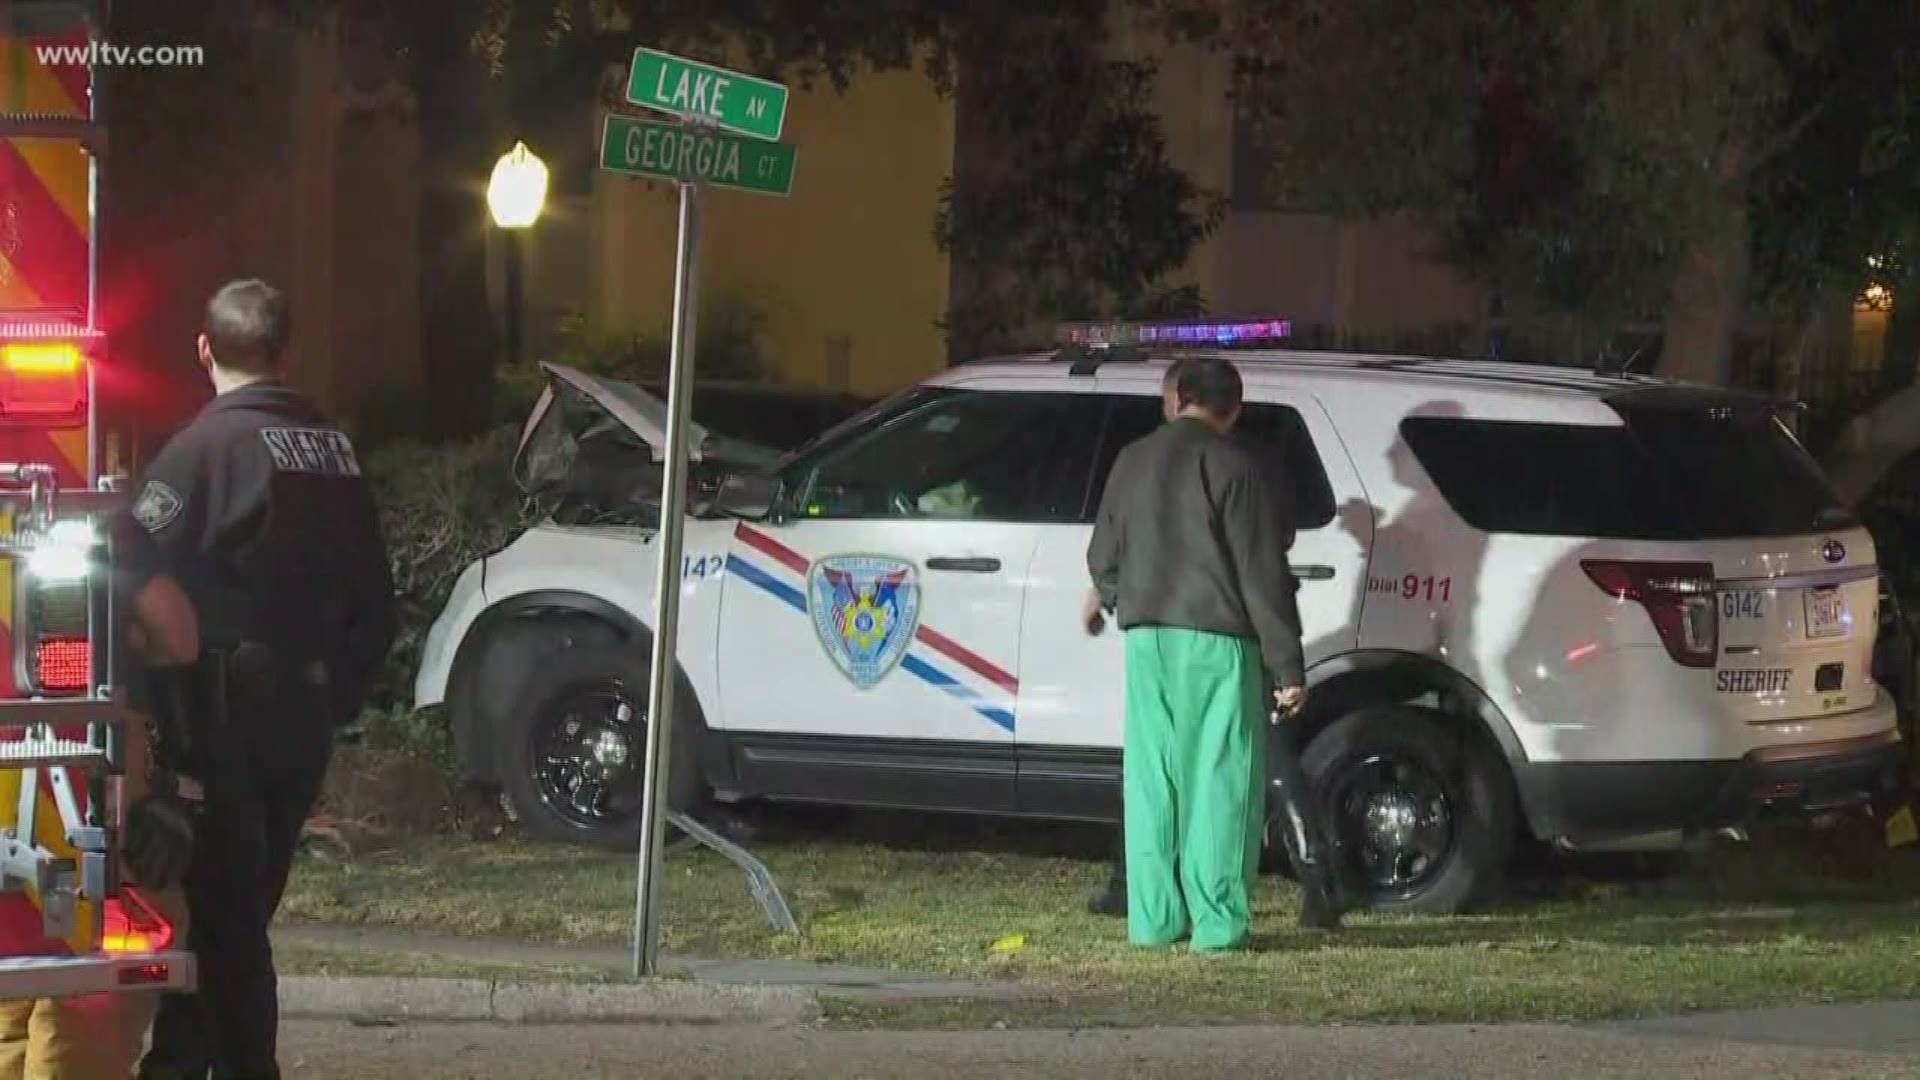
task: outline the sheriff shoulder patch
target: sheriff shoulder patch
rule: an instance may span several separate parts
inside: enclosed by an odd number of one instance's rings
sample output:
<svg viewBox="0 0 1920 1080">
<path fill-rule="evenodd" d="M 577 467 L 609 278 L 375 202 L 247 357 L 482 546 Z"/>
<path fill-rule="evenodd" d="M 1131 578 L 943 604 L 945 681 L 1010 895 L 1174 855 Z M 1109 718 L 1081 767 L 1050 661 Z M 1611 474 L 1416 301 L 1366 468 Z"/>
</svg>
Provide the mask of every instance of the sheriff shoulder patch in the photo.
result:
<svg viewBox="0 0 1920 1080">
<path fill-rule="evenodd" d="M 147 481 L 133 508 L 134 517 L 151 533 L 159 533 L 173 522 L 184 508 L 184 501 L 177 491 L 169 485 L 159 481 Z"/>
</svg>

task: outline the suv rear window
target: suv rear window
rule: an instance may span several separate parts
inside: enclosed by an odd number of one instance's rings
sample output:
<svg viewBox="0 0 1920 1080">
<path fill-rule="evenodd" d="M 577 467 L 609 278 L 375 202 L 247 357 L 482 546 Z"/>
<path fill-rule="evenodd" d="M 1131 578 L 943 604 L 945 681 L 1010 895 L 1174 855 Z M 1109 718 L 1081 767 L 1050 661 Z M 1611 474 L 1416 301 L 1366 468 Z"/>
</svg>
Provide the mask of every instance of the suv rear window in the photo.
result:
<svg viewBox="0 0 1920 1080">
<path fill-rule="evenodd" d="M 1662 408 L 1623 408 L 1624 427 L 1412 417 L 1401 424 L 1401 433 L 1442 494 L 1468 524 L 1487 532 L 1607 539 L 1680 540 L 1786 536 L 1826 530 L 1849 524 L 1853 519 L 1799 443 L 1767 412 Z"/>
<path fill-rule="evenodd" d="M 1853 526 L 1857 520 L 1812 458 L 1771 413 L 1758 410 L 1720 410 L 1623 407 L 1621 413 L 1641 444 L 1663 465 L 1699 537 L 1707 539 L 1790 536 Z"/>
<path fill-rule="evenodd" d="M 1690 527 L 1666 495 L 1666 488 L 1627 428 L 1447 418 L 1410 418 L 1401 423 L 1402 435 L 1443 496 L 1468 524 L 1484 532 L 1577 537 L 1658 540 L 1689 539 Z"/>
</svg>

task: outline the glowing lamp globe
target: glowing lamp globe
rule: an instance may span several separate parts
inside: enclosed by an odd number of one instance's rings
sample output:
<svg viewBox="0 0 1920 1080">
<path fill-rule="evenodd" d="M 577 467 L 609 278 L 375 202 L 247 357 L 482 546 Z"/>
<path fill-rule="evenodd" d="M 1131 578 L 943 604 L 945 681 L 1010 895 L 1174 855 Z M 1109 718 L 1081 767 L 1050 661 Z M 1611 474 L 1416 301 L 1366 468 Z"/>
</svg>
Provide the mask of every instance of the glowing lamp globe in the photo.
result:
<svg viewBox="0 0 1920 1080">
<path fill-rule="evenodd" d="M 495 223 L 502 228 L 523 229 L 532 226 L 541 213 L 548 183 L 548 170 L 544 163 L 528 149 L 524 142 L 517 142 L 514 148 L 500 158 L 492 172 L 487 194 L 489 206 Z"/>
</svg>

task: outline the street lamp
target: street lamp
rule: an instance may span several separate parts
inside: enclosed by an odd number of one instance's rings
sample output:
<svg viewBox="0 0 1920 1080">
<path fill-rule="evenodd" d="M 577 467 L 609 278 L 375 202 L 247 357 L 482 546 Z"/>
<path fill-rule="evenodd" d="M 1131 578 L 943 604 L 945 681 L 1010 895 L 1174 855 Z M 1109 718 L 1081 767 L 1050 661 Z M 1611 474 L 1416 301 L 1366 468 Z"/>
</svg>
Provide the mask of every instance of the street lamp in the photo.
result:
<svg viewBox="0 0 1920 1080">
<path fill-rule="evenodd" d="M 489 207 L 495 224 L 504 231 L 507 358 L 510 365 L 517 365 L 521 358 L 523 342 L 522 234 L 536 222 L 543 208 L 548 182 L 548 167 L 522 142 L 516 142 L 513 148 L 499 159 L 492 172 L 487 194 Z"/>
</svg>

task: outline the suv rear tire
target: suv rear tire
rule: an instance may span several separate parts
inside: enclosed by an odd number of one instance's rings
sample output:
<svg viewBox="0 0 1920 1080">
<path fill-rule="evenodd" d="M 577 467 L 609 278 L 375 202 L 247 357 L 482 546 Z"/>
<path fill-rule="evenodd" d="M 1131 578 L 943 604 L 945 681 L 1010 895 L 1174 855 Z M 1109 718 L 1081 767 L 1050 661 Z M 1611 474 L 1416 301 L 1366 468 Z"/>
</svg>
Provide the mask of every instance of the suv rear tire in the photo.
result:
<svg viewBox="0 0 1920 1080">
<path fill-rule="evenodd" d="M 1336 721 L 1310 742 L 1302 762 L 1337 844 L 1343 876 L 1357 906 L 1395 913 L 1449 914 L 1464 911 L 1496 890 L 1512 854 L 1516 815 L 1503 763 L 1480 741 L 1442 714 L 1402 704 L 1367 708 Z"/>
<path fill-rule="evenodd" d="M 622 851 L 636 850 L 639 845 L 650 673 L 645 652 L 630 646 L 573 647 L 554 654 L 532 670 L 499 726 L 502 790 L 528 833 L 543 840 L 582 843 Z M 670 751 L 668 806 L 680 812 L 698 812 L 706 794 L 698 766 L 700 722 L 696 704 L 682 687 L 675 700 L 675 729 Z M 669 843 L 681 834 L 669 825 L 664 833 Z"/>
</svg>

